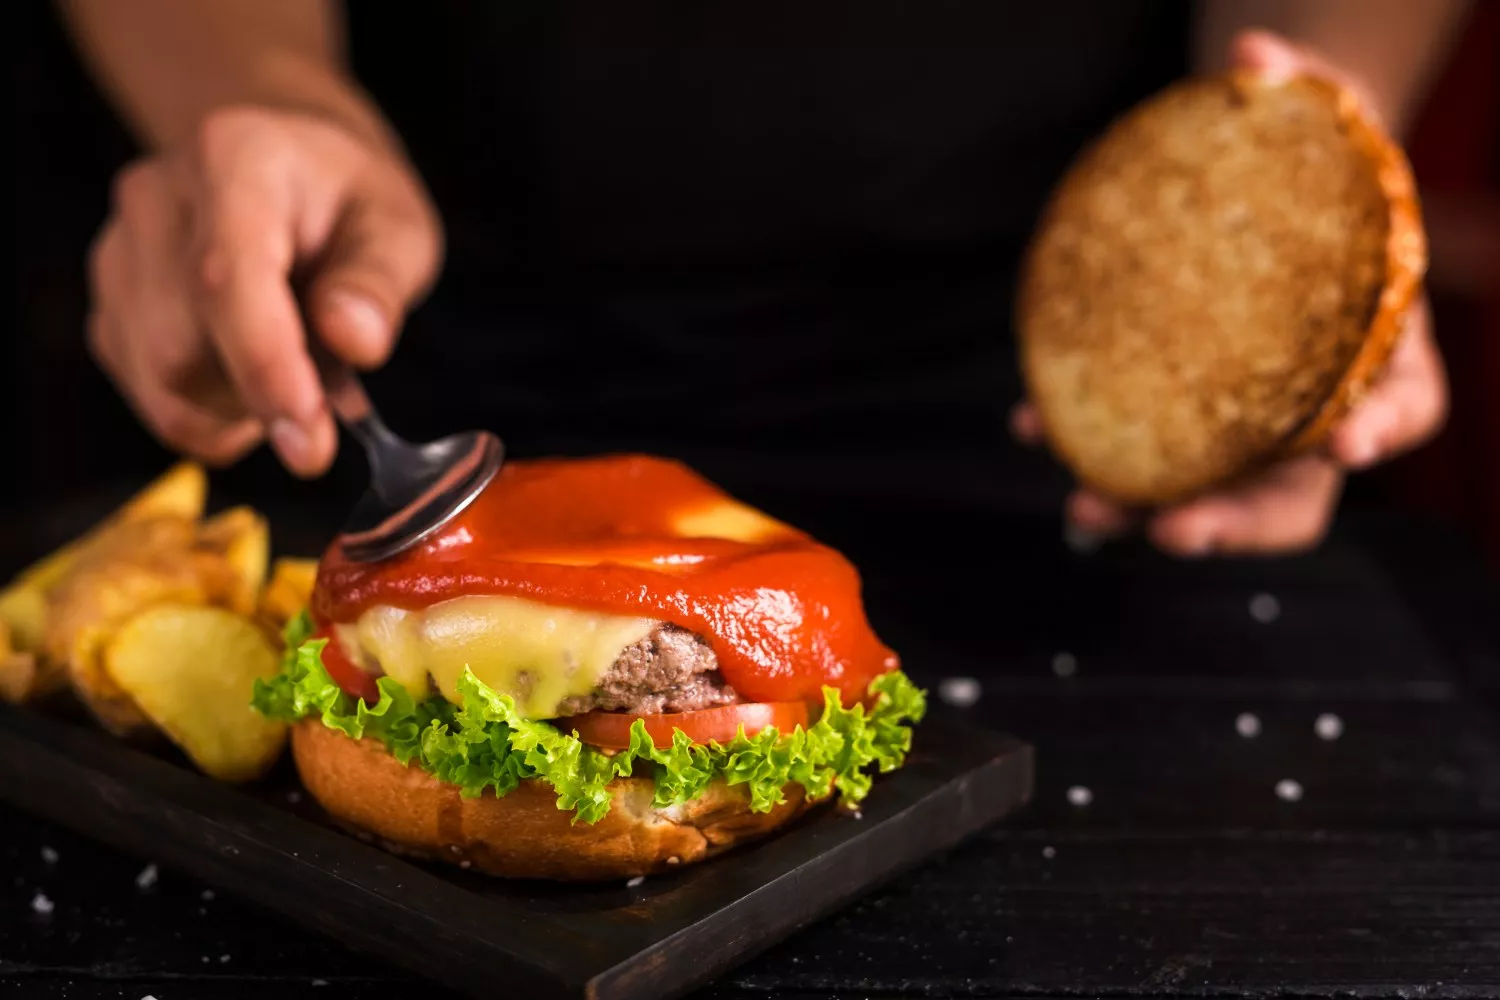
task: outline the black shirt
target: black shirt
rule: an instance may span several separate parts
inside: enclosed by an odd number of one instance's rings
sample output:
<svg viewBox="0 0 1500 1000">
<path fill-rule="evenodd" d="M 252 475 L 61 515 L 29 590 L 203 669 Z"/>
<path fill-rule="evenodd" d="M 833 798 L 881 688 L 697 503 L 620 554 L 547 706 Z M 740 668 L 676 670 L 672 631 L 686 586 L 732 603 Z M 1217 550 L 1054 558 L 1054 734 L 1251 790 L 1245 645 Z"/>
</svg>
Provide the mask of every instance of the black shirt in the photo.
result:
<svg viewBox="0 0 1500 1000">
<path fill-rule="evenodd" d="M 845 547 L 870 571 L 893 559 L 888 524 L 916 519 L 956 526 L 1023 508 L 1055 510 L 1066 482 L 1050 461 L 1011 444 L 1005 416 L 1021 394 L 1009 321 L 1016 263 L 1049 190 L 1074 154 L 1116 114 L 1184 71 L 1188 10 L 1160 0 L 1005 2 L 1001 0 L 821 0 L 554 2 L 425 5 L 420 15 L 352 4 L 355 65 L 400 130 L 447 220 L 450 260 L 442 283 L 374 387 L 396 425 L 418 437 L 473 425 L 493 426 L 519 455 L 641 449 L 683 457 L 729 488 Z"/>
</svg>

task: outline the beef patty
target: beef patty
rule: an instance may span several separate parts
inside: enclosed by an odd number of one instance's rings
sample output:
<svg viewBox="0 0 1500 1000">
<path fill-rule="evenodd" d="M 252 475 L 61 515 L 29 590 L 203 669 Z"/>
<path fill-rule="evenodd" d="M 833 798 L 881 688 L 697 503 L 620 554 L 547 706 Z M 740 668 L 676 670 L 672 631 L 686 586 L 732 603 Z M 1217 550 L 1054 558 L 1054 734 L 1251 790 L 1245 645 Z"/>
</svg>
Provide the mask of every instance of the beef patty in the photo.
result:
<svg viewBox="0 0 1500 1000">
<path fill-rule="evenodd" d="M 560 703 L 559 715 L 572 715 L 594 710 L 620 711 L 643 715 L 697 710 L 737 703 L 740 699 L 719 673 L 716 656 L 708 642 L 700 636 L 676 625 L 661 623 L 643 638 L 625 649 L 589 695 L 569 698 Z"/>
</svg>

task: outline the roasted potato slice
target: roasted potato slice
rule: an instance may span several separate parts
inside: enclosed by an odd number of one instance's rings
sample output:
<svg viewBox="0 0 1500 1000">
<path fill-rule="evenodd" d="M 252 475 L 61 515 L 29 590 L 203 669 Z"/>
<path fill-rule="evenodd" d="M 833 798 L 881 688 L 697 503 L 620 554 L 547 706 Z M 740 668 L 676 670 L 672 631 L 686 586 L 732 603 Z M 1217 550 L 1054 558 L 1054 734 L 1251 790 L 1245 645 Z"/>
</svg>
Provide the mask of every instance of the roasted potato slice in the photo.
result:
<svg viewBox="0 0 1500 1000">
<path fill-rule="evenodd" d="M 140 491 L 88 533 L 23 570 L 8 590 L 21 587 L 44 593 L 63 579 L 89 550 L 112 534 L 112 530 L 123 524 L 167 518 L 190 522 L 197 522 L 202 516 L 207 494 L 207 478 L 204 469 L 195 463 L 185 462 L 174 466 Z M 0 592 L 0 603 L 5 595 Z"/>
<path fill-rule="evenodd" d="M 229 509 L 205 522 L 199 530 L 198 547 L 233 572 L 222 578 L 223 593 L 213 595 L 217 603 L 244 615 L 254 614 L 258 597 L 265 582 L 270 558 L 270 544 L 269 529 L 265 518 L 251 508 L 242 506 Z"/>
<path fill-rule="evenodd" d="M 11 629 L 4 619 L 0 619 L 0 699 L 15 703 L 24 702 L 32 696 L 37 682 L 37 660 L 34 654 L 18 650 L 13 644 Z"/>
<path fill-rule="evenodd" d="M 126 502 L 115 515 L 121 521 L 145 520 L 165 516 L 170 516 L 196 522 L 202 518 L 206 502 L 208 485 L 206 473 L 202 466 L 191 462 L 182 462 L 172 467 Z"/>
<path fill-rule="evenodd" d="M 122 736 L 132 735 L 149 726 L 149 721 L 103 671 L 100 656 L 117 628 L 144 609 L 163 603 L 207 604 L 212 584 L 194 550 L 197 525 L 174 517 L 165 517 L 117 525 L 91 546 L 90 552 L 50 591 L 47 624 L 41 649 L 45 661 L 65 669 L 77 695 L 109 731 Z M 228 577 L 232 572 L 225 566 L 219 575 Z"/>
<path fill-rule="evenodd" d="M 16 650 L 33 651 L 41 646 L 46 627 L 47 604 L 44 590 L 28 586 L 17 585 L 0 592 L 0 623 L 5 626 L 10 645 Z"/>
<path fill-rule="evenodd" d="M 272 634 L 279 634 L 290 620 L 308 606 L 314 585 L 318 564 L 317 560 L 301 558 L 283 558 L 275 560 L 268 583 L 260 596 L 256 617 Z"/>
<path fill-rule="evenodd" d="M 274 677 L 279 668 L 279 656 L 261 631 L 250 620 L 220 608 L 162 604 L 136 615 L 123 625 L 105 647 L 102 666 L 112 685 L 125 694 L 207 774 L 229 782 L 255 779 L 272 765 L 285 744 L 286 726 L 260 716 L 249 706 L 254 679 Z"/>
</svg>

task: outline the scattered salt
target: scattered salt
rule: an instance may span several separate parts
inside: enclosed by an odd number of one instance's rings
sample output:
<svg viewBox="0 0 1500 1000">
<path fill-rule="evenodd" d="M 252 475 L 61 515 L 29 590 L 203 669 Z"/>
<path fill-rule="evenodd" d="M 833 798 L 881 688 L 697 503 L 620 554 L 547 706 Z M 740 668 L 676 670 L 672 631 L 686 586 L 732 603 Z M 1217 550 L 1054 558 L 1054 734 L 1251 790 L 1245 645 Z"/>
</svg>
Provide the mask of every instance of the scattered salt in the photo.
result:
<svg viewBox="0 0 1500 1000">
<path fill-rule="evenodd" d="M 1278 599 L 1273 595 L 1266 593 L 1258 593 L 1252 597 L 1249 603 L 1249 612 L 1252 618 L 1263 624 L 1268 624 L 1278 619 L 1281 613 L 1281 609 Z"/>
<path fill-rule="evenodd" d="M 1056 851 L 1054 847 L 1049 844 L 1042 849 L 1042 856 L 1046 859 L 1050 860 L 1056 857 Z"/>
<path fill-rule="evenodd" d="M 302 792 L 295 790 L 289 790 L 286 795 L 286 800 L 289 804 L 296 805 L 302 800 Z"/>
<path fill-rule="evenodd" d="M 200 896 L 201 899 L 206 902 L 214 900 L 215 894 L 212 889 L 205 889 Z"/>
<path fill-rule="evenodd" d="M 626 881 L 626 886 L 630 888 L 638 887 L 645 882 L 645 876 L 636 876 Z"/>
<path fill-rule="evenodd" d="M 942 680 L 938 688 L 938 696 L 944 703 L 957 707 L 968 707 L 974 705 L 980 698 L 982 691 L 979 681 L 971 677 L 950 677 Z"/>
<path fill-rule="evenodd" d="M 1292 779 L 1283 779 L 1275 785 L 1275 795 L 1284 801 L 1295 802 L 1301 799 L 1303 795 L 1303 788 L 1300 783 Z"/>
<path fill-rule="evenodd" d="M 206 955 L 201 956 L 201 962 L 206 963 L 210 962 L 210 957 Z"/>
<path fill-rule="evenodd" d="M 42 915 L 49 915 L 55 910 L 55 905 L 52 900 L 43 893 L 37 892 L 34 896 L 30 906 L 35 913 Z"/>
<path fill-rule="evenodd" d="M 1077 659 L 1071 652 L 1061 651 L 1053 656 L 1051 665 L 1054 674 L 1060 678 L 1073 677 L 1077 670 Z"/>
<path fill-rule="evenodd" d="M 1336 740 L 1342 735 L 1344 728 L 1342 720 L 1338 715 L 1331 713 L 1322 713 L 1315 719 L 1314 729 L 1319 738 L 1328 741 Z"/>
<path fill-rule="evenodd" d="M 136 876 L 135 883 L 139 890 L 145 891 L 151 888 L 157 883 L 159 874 L 157 866 L 153 863 L 148 865 Z"/>
<path fill-rule="evenodd" d="M 1093 801 L 1093 794 L 1090 789 L 1084 786 L 1075 785 L 1069 788 L 1066 793 L 1069 803 L 1077 807 L 1086 807 Z"/>
<path fill-rule="evenodd" d="M 1244 712 L 1236 716 L 1235 727 L 1239 735 L 1247 739 L 1253 738 L 1259 735 L 1261 731 L 1261 723 L 1258 717 L 1254 713 Z"/>
<path fill-rule="evenodd" d="M 459 867 L 463 869 L 469 869 L 472 863 L 466 859 L 459 862 Z"/>
<path fill-rule="evenodd" d="M 229 962 L 231 957 L 230 955 L 226 953 L 219 956 L 219 961 L 221 964 Z"/>
<path fill-rule="evenodd" d="M 313 979 L 310 985 L 316 987 L 323 986 L 327 986 L 327 981 L 323 979 Z"/>
<path fill-rule="evenodd" d="M 59 854 L 55 849 L 49 846 L 43 846 L 40 850 L 40 854 L 43 861 L 49 865 L 55 865 L 59 859 Z"/>
</svg>

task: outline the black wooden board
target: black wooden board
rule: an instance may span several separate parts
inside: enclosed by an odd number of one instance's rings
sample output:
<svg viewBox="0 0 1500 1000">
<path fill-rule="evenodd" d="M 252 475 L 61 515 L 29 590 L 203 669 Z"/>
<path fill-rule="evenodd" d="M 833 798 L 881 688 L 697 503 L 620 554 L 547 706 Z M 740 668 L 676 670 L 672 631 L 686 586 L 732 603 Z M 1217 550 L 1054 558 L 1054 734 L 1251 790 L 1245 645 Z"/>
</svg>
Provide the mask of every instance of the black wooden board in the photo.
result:
<svg viewBox="0 0 1500 1000">
<path fill-rule="evenodd" d="M 706 863 L 632 885 L 567 886 L 498 880 L 463 870 L 402 860 L 325 825 L 310 802 L 298 796 L 288 767 L 248 791 L 213 782 L 177 762 L 124 746 L 87 726 L 0 705 L 0 798 L 229 889 L 354 946 L 477 996 L 494 996 L 498 984 L 511 996 L 672 997 L 704 982 L 933 854 L 951 847 L 1030 799 L 1033 779 L 1033 750 L 1014 738 L 951 722 L 920 727 L 912 756 L 901 770 L 879 778 L 858 819 L 819 809 L 779 835 Z"/>
</svg>

